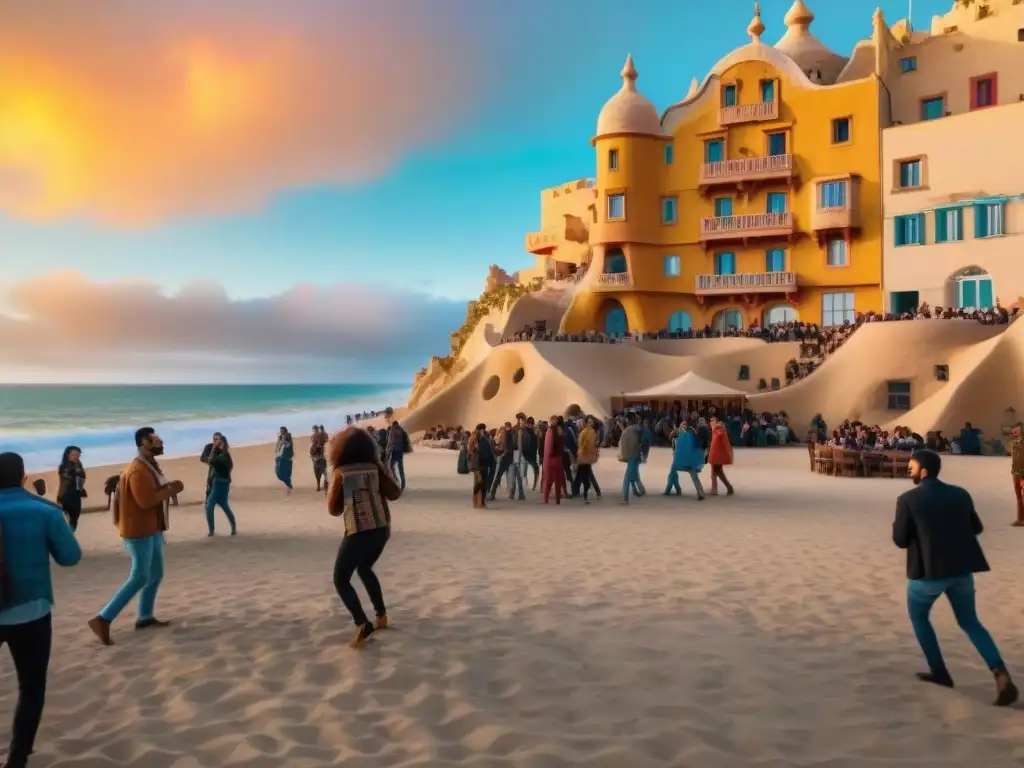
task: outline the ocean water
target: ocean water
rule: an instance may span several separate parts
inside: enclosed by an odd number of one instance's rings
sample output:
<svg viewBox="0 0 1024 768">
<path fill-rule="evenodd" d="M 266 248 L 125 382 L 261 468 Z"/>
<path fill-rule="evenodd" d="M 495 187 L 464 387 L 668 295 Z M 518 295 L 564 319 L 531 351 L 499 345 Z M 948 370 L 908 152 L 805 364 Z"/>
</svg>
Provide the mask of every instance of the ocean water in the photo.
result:
<svg viewBox="0 0 1024 768">
<path fill-rule="evenodd" d="M 155 385 L 151 386 L 51 385 L 0 385 L 0 450 L 22 453 L 30 473 L 55 468 L 66 445 L 82 447 L 85 467 L 128 461 L 135 452 L 134 431 L 143 426 L 153 426 L 164 440 L 168 457 L 198 454 L 213 431 L 223 432 L 234 447 L 274 441 L 279 428 L 284 425 L 297 436 L 309 434 L 313 424 L 324 424 L 329 431 L 343 427 L 346 415 L 404 404 L 410 390 L 391 384 L 341 384 L 333 385 Z"/>
</svg>

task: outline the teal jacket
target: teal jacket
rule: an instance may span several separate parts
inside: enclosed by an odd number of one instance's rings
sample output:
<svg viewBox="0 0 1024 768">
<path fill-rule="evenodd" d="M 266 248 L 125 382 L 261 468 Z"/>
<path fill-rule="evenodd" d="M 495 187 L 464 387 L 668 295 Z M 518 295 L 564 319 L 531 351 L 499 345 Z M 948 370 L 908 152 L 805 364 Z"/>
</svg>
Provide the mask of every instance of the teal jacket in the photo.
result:
<svg viewBox="0 0 1024 768">
<path fill-rule="evenodd" d="M 81 561 L 82 551 L 60 508 L 48 501 L 32 494 L 22 488 L 0 489 L 0 527 L 3 533 L 3 553 L 10 591 L 9 604 L 1 608 L 10 608 L 39 599 L 54 603 L 50 569 L 50 557 L 59 565 L 69 567 Z"/>
<path fill-rule="evenodd" d="M 700 472 L 705 464 L 705 453 L 699 444 L 695 434 L 691 431 L 687 430 L 679 433 L 675 439 L 673 451 L 673 458 L 672 469 L 677 472 Z"/>
</svg>

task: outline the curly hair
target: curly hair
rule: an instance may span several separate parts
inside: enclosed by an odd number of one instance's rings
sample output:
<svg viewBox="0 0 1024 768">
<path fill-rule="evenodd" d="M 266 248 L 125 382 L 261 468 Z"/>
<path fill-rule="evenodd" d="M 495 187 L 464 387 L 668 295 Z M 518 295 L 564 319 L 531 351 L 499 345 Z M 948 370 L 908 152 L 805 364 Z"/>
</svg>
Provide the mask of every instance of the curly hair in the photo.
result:
<svg viewBox="0 0 1024 768">
<path fill-rule="evenodd" d="M 347 465 L 362 463 L 375 463 L 378 459 L 376 442 L 366 430 L 353 425 L 334 434 L 329 440 L 327 453 L 331 466 L 336 468 Z"/>
</svg>

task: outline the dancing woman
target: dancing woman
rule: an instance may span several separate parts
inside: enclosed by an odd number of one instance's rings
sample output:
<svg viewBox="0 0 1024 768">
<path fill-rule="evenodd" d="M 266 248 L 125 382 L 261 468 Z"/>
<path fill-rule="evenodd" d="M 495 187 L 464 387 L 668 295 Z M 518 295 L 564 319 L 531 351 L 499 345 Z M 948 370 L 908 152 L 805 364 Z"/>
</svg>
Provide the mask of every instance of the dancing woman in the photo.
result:
<svg viewBox="0 0 1024 768">
<path fill-rule="evenodd" d="M 281 427 L 275 450 L 275 473 L 277 478 L 286 486 L 289 497 L 293 489 L 292 482 L 292 473 L 294 450 L 291 433 L 285 427 Z"/>
<path fill-rule="evenodd" d="M 67 446 L 64 451 L 58 470 L 59 484 L 57 495 L 57 501 L 63 510 L 72 530 L 76 531 L 82 509 L 82 498 L 86 496 L 85 485 L 86 473 L 80 460 L 81 456 L 81 449 L 76 446 Z"/>
<path fill-rule="evenodd" d="M 376 630 L 388 628 L 388 620 L 380 583 L 373 570 L 389 539 L 391 518 L 388 502 L 396 500 L 401 496 L 401 488 L 378 458 L 374 439 L 365 430 L 352 426 L 333 436 L 328 447 L 333 474 L 328 500 L 328 510 L 332 516 L 344 518 L 344 535 L 334 565 L 334 584 L 341 600 L 350 613 L 358 631 L 349 646 L 357 649 Z M 374 608 L 377 622 L 371 624 L 350 581 L 354 573 L 358 573 Z"/>
<path fill-rule="evenodd" d="M 227 517 L 230 527 L 230 535 L 235 536 L 237 532 L 236 521 L 228 501 L 233 467 L 233 461 L 230 454 L 228 441 L 222 434 L 216 433 L 214 437 L 213 448 L 208 458 L 207 462 L 210 468 L 210 487 L 205 508 L 208 527 L 208 536 L 213 537 L 215 533 L 214 516 L 215 507 L 219 505 Z"/>
</svg>

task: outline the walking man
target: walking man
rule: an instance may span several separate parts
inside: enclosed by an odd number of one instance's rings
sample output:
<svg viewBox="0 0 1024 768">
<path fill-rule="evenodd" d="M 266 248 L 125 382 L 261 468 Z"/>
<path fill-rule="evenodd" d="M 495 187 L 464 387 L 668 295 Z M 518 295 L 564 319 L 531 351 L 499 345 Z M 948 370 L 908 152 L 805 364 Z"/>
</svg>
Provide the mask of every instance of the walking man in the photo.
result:
<svg viewBox="0 0 1024 768">
<path fill-rule="evenodd" d="M 1009 706 L 1018 700 L 1018 692 L 992 638 L 976 615 L 974 574 L 991 570 L 977 539 L 984 528 L 966 489 L 940 481 L 941 457 L 932 450 L 917 450 L 909 461 L 909 474 L 916 487 L 898 496 L 893 527 L 893 540 L 896 546 L 907 551 L 907 598 L 910 621 L 929 668 L 929 672 L 917 674 L 920 680 L 952 689 L 954 683 L 944 661 L 929 615 L 934 602 L 943 594 L 948 599 L 957 621 L 994 675 L 996 686 L 995 706 Z"/>
<path fill-rule="evenodd" d="M 495 501 L 497 491 L 503 478 L 511 469 L 516 459 L 516 436 L 510 423 L 506 421 L 500 435 L 501 443 L 501 453 L 497 468 L 489 489 L 488 500 Z"/>
<path fill-rule="evenodd" d="M 83 553 L 59 506 L 27 492 L 23 458 L 15 453 L 0 453 L 0 576 L 0 645 L 7 645 L 14 663 L 18 685 L 18 697 L 15 709 L 11 741 L 4 768 L 24 768 L 33 750 L 44 707 L 48 667 L 51 653 L 52 631 L 51 615 L 54 601 L 49 562 L 51 558 L 59 565 L 66 567 L 77 565 Z"/>
<path fill-rule="evenodd" d="M 619 440 L 619 461 L 626 465 L 622 487 L 622 504 L 630 504 L 630 492 L 639 497 L 645 496 L 646 491 L 640 477 L 640 466 L 642 462 L 642 434 L 635 415 L 631 413 L 628 418 L 628 424 L 623 431 Z"/>
<path fill-rule="evenodd" d="M 533 417 L 527 417 L 520 433 L 521 454 L 520 469 L 523 482 L 528 484 L 528 469 L 532 467 L 534 471 L 534 477 L 531 490 L 536 491 L 539 480 L 540 472 L 538 459 L 539 451 L 539 438 Z"/>
<path fill-rule="evenodd" d="M 164 572 L 164 531 L 168 530 L 169 516 L 168 504 L 171 497 L 182 492 L 185 486 L 179 481 L 167 481 L 156 459 L 164 452 L 163 442 L 152 427 L 143 427 L 136 432 L 137 456 L 122 473 L 112 505 L 115 523 L 131 557 L 131 568 L 128 578 L 112 599 L 88 625 L 103 645 L 113 645 L 110 626 L 131 599 L 140 593 L 136 630 L 167 626 L 169 622 L 158 620 L 154 613 L 157 594 Z"/>
<path fill-rule="evenodd" d="M 322 425 L 313 425 L 309 451 L 313 467 L 314 475 L 317 485 L 317 492 L 322 489 L 326 492 L 328 483 L 326 458 L 325 451 L 328 440 L 327 433 Z"/>
<path fill-rule="evenodd" d="M 401 490 L 405 490 L 406 482 L 404 470 L 404 454 L 410 452 L 412 447 L 408 435 L 397 420 L 393 420 L 393 412 L 389 407 L 386 417 L 389 423 L 385 446 L 385 465 L 394 477 L 399 480 Z"/>
</svg>

